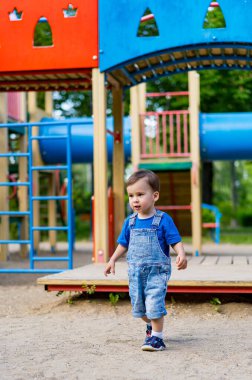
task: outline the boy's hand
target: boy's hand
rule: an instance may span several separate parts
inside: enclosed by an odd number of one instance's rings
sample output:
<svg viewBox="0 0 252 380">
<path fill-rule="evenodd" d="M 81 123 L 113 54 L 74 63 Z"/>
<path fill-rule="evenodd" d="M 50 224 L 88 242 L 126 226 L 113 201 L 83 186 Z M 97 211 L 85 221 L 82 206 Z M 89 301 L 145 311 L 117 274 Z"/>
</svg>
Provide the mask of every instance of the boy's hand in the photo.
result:
<svg viewBox="0 0 252 380">
<path fill-rule="evenodd" d="M 177 258 L 176 259 L 176 265 L 178 270 L 185 269 L 187 268 L 187 260 L 185 255 L 184 254 L 182 255 L 178 254 Z"/>
<path fill-rule="evenodd" d="M 104 275 L 107 276 L 107 275 L 113 273 L 111 274 L 115 274 L 115 262 L 112 260 L 110 260 L 107 264 L 104 271 Z"/>
</svg>

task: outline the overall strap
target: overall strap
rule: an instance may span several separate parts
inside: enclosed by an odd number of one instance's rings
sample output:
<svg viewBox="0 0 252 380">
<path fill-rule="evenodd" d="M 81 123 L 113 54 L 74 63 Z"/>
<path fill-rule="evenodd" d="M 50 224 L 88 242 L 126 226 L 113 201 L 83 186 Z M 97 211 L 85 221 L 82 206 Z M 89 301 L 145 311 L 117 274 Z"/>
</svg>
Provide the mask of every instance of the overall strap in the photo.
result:
<svg viewBox="0 0 252 380">
<path fill-rule="evenodd" d="M 162 217 L 164 213 L 162 211 L 158 210 L 157 209 L 152 222 L 152 227 L 157 228 L 158 228 L 161 221 Z"/>
<path fill-rule="evenodd" d="M 136 221 L 137 213 L 134 213 L 130 216 L 129 221 L 129 227 L 132 228 L 134 227 Z"/>
</svg>

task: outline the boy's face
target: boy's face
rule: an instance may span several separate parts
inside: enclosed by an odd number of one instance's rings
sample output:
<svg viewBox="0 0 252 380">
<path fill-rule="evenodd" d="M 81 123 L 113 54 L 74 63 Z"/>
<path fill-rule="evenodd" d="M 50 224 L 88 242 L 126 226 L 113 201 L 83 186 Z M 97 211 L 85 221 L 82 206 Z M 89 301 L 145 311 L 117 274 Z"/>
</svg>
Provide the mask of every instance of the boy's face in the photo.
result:
<svg viewBox="0 0 252 380">
<path fill-rule="evenodd" d="M 142 178 L 135 183 L 127 187 L 127 190 L 129 198 L 129 202 L 130 206 L 134 212 L 136 212 L 141 216 L 146 218 L 152 216 L 155 212 L 154 206 L 159 197 L 159 192 L 155 191 L 150 187 L 146 179 Z"/>
</svg>

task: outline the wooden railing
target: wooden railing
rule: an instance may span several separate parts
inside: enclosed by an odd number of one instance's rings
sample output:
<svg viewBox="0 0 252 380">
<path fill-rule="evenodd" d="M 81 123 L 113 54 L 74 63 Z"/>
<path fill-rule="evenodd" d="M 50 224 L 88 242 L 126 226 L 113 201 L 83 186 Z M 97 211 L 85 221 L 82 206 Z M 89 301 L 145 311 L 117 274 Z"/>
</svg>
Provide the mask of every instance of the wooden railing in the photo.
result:
<svg viewBox="0 0 252 380">
<path fill-rule="evenodd" d="M 148 112 L 140 114 L 141 132 L 141 158 L 162 158 L 164 157 L 169 158 L 190 157 L 189 128 L 189 110 L 181 110 L 179 111 Z"/>
</svg>

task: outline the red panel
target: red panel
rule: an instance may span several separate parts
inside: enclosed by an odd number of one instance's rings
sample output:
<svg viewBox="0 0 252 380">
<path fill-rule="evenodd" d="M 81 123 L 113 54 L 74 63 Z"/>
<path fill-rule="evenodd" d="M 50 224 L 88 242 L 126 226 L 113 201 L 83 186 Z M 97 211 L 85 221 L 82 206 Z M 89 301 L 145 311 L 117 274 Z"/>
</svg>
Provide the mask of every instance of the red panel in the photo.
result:
<svg viewBox="0 0 252 380">
<path fill-rule="evenodd" d="M 97 0 L 59 0 L 55 1 L 51 0 L 2 0 L 0 4 L 0 70 L 5 72 L 22 71 L 59 69 L 80 68 L 87 68 L 98 67 L 98 13 Z M 53 46 L 47 47 L 33 47 L 34 31 L 38 21 L 41 17 L 45 17 L 50 25 L 52 32 L 53 42 Z M 70 4 L 77 9 L 76 17 L 64 17 L 63 9 L 67 9 Z M 15 8 L 18 12 L 22 12 L 22 20 L 10 21 L 9 15 Z"/>
</svg>

